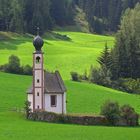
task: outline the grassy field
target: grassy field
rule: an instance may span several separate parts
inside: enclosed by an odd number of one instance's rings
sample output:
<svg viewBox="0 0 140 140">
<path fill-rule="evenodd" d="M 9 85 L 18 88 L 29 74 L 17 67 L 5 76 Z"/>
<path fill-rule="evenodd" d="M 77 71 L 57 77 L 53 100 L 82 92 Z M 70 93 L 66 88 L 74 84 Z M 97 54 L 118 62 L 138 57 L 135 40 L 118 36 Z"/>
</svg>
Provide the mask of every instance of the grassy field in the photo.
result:
<svg viewBox="0 0 140 140">
<path fill-rule="evenodd" d="M 117 101 L 121 104 L 129 104 L 133 106 L 136 110 L 136 111 L 140 113 L 140 96 L 138 95 L 134 95 L 126 93 L 103 87 L 92 84 L 83 83 L 79 83 L 66 80 L 65 83 L 66 86 L 68 91 L 67 96 L 67 101 L 68 101 L 67 105 L 67 109 L 69 113 L 81 113 L 94 114 L 98 114 L 100 111 L 100 107 L 105 101 L 110 99 L 111 100 Z M 0 112 L 2 112 L 6 110 L 12 110 L 15 108 L 22 108 L 24 107 L 24 103 L 26 99 L 26 91 L 31 84 L 32 80 L 32 77 L 28 76 L 13 75 L 11 74 L 0 73 L 0 85 L 1 89 L 0 94 L 0 104 L 1 102 L 0 108 Z"/>
<path fill-rule="evenodd" d="M 44 37 L 45 41 L 44 49 L 45 55 L 45 68 L 51 70 L 59 69 L 65 80 L 64 81 L 68 90 L 67 97 L 67 109 L 68 113 L 89 114 L 99 114 L 100 108 L 104 101 L 108 100 L 112 100 L 117 101 L 121 104 L 129 104 L 133 106 L 139 114 L 140 112 L 140 96 L 126 93 L 95 85 L 94 84 L 80 83 L 73 82 L 69 80 L 70 78 L 69 73 L 72 71 L 76 71 L 80 73 L 84 72 L 86 68 L 89 69 L 90 65 L 98 66 L 96 60 L 103 48 L 106 41 L 108 39 L 108 44 L 111 48 L 114 43 L 114 38 L 110 37 L 87 34 L 75 32 L 58 32 L 63 35 L 67 35 L 71 39 L 70 41 L 62 40 L 54 38 L 48 38 L 46 34 Z M 0 140 L 56 140 L 125 140 L 123 139 L 132 140 L 140 140 L 140 128 L 138 127 L 133 128 L 121 127 L 109 127 L 87 126 L 74 125 L 58 124 L 53 124 L 37 122 L 34 122 L 26 120 L 24 114 L 15 110 L 20 110 L 24 107 L 24 103 L 27 97 L 26 92 L 27 88 L 31 85 L 32 77 L 28 76 L 24 76 L 8 74 L 0 72 Z M 1 31 L 0 36 L 0 65 L 7 63 L 8 57 L 12 54 L 18 55 L 20 57 L 22 64 L 32 64 L 32 53 L 34 49 L 31 42 L 32 42 L 33 37 L 29 35 L 23 36 L 19 36 L 18 34 L 8 33 L 2 33 Z"/>
<path fill-rule="evenodd" d="M 0 88 L 1 86 L 0 95 L 0 140 L 10 140 L 8 139 L 15 140 L 44 140 L 48 139 L 53 140 L 93 140 L 123 140 L 127 138 L 127 140 L 139 140 L 140 136 L 140 128 L 138 127 L 134 128 L 112 127 L 84 126 L 75 125 L 57 124 L 53 124 L 29 121 L 25 119 L 25 116 L 21 113 L 13 111 L 16 108 L 21 108 L 24 106 L 24 102 L 26 98 L 26 94 L 25 93 L 27 89 L 31 82 L 32 78 L 28 76 L 19 76 L 10 74 L 0 73 Z M 68 102 L 67 107 L 69 113 L 76 113 L 95 114 L 99 114 L 100 107 L 105 100 L 109 99 L 117 101 L 122 104 L 131 104 L 140 114 L 140 97 L 137 95 L 132 95 L 125 93 L 102 87 L 95 85 L 83 83 L 77 83 L 69 81 L 65 81 L 68 91 L 67 98 Z"/>
<path fill-rule="evenodd" d="M 0 113 L 0 139 L 3 140 L 52 140 L 126 140 L 124 139 L 131 140 L 139 140 L 140 136 L 140 128 L 136 128 L 110 127 L 106 127 L 88 126 L 68 125 L 56 124 L 52 124 L 36 122 L 32 122 L 25 120 L 25 119 L 22 115 L 15 113 L 10 112 L 12 113 Z"/>
<path fill-rule="evenodd" d="M 81 73 L 85 72 L 84 71 L 89 69 L 92 63 L 95 67 L 96 66 L 98 65 L 96 61 L 96 60 L 100 53 L 103 49 L 106 41 L 108 41 L 108 46 L 111 47 L 114 45 L 114 38 L 112 37 L 107 36 L 103 36 L 88 34 L 77 32 L 68 32 L 64 31 L 66 32 L 59 32 L 59 34 L 66 35 L 71 39 L 70 41 L 57 39 L 47 38 L 47 34 L 44 38 L 45 44 L 43 49 L 45 56 L 44 54 L 45 62 L 45 68 L 51 71 L 58 69 L 61 73 L 64 79 L 69 79 L 70 77 L 70 73 L 71 71 L 75 71 Z M 8 57 L 12 54 L 16 55 L 20 58 L 23 65 L 28 64 L 32 65 L 32 54 L 34 50 L 34 48 L 32 44 L 33 37 L 25 36 L 19 36 L 18 34 L 6 33 L 2 33 L 1 32 L 0 37 L 4 35 L 7 37 L 3 42 L 1 39 L 0 48 L 0 54 L 1 52 L 0 59 L 0 65 L 3 64 L 7 63 L 8 59 Z"/>
</svg>

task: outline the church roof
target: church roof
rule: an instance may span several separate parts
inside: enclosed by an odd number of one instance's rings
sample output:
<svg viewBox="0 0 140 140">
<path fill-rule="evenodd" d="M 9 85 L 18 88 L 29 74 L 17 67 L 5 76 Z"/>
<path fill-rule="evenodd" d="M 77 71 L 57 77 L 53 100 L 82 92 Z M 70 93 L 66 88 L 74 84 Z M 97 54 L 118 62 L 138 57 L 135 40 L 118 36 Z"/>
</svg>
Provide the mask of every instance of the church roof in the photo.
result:
<svg viewBox="0 0 140 140">
<path fill-rule="evenodd" d="M 64 87 L 64 83 L 58 71 L 54 72 L 56 73 L 52 73 L 46 72 L 45 77 L 45 92 L 50 93 L 48 92 L 55 93 L 57 93 L 55 92 L 59 93 L 67 91 L 66 90 L 65 85 Z"/>
<path fill-rule="evenodd" d="M 55 73 L 45 72 L 44 75 L 44 84 L 45 92 L 46 94 L 53 93 L 62 93 L 66 92 L 66 88 L 62 79 L 59 72 L 57 70 Z M 33 86 L 32 86 L 28 89 L 27 93 L 29 94 L 32 94 L 33 92 Z"/>
</svg>

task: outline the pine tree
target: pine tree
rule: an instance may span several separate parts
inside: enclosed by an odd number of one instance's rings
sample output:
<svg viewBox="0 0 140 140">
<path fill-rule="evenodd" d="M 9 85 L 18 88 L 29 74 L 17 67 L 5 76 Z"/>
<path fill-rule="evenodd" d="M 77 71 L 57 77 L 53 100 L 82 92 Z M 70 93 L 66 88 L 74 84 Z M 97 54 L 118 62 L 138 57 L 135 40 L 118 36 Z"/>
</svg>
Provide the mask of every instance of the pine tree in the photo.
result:
<svg viewBox="0 0 140 140">
<path fill-rule="evenodd" d="M 98 58 L 97 62 L 102 66 L 100 67 L 106 67 L 104 68 L 110 69 L 112 64 L 111 54 L 110 53 L 109 49 L 107 45 L 107 42 L 106 42 L 104 50 L 101 54 L 102 55 Z"/>
</svg>

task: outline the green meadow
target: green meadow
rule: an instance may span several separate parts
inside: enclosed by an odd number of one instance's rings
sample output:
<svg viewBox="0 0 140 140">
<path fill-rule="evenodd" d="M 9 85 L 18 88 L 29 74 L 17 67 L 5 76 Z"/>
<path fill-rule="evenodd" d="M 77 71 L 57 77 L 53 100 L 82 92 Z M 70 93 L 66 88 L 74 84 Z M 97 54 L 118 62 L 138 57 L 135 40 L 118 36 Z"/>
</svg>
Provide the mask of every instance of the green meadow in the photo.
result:
<svg viewBox="0 0 140 140">
<path fill-rule="evenodd" d="M 139 140 L 140 135 L 139 131 L 140 131 L 139 127 L 115 127 L 93 126 L 68 125 L 66 124 L 54 124 L 38 122 L 29 121 L 25 119 L 24 113 L 17 111 L 24 107 L 24 102 L 26 99 L 26 90 L 32 81 L 32 77 L 28 76 L 22 76 L 14 75 L 10 74 L 0 73 L 0 83 L 1 87 L 0 96 L 0 139 L 3 140 L 44 140 L 48 139 L 53 140 L 93 140 L 123 140 L 127 138 L 127 140 Z M 68 113 L 89 114 L 99 114 L 100 107 L 104 101 L 108 99 L 117 101 L 121 104 L 131 104 L 140 114 L 140 97 L 137 95 L 133 95 L 126 93 L 121 92 L 106 88 L 95 85 L 83 83 L 77 83 L 69 81 L 65 81 L 68 91 L 67 98 L 68 102 L 67 105 Z"/>
<path fill-rule="evenodd" d="M 103 49 L 105 45 L 106 41 L 108 41 L 108 45 L 110 48 L 113 47 L 114 43 L 114 37 L 88 34 L 77 32 L 59 32 L 59 34 L 66 35 L 71 39 L 69 40 L 62 40 L 55 38 L 51 38 L 47 36 L 52 36 L 47 34 L 43 36 L 45 43 L 43 48 L 45 61 L 44 62 L 46 70 L 53 71 L 57 69 L 61 72 L 61 73 L 64 79 L 70 79 L 70 71 L 74 71 L 78 72 L 82 74 L 85 70 L 89 70 L 89 69 L 91 65 L 98 66 L 98 63 L 96 62 L 97 58 Z M 28 64 L 32 65 L 32 54 L 34 50 L 34 48 L 32 44 L 33 37 L 28 35 L 20 36 L 18 34 L 8 33 L 2 33 L 1 31 L 0 35 L 6 40 L 0 42 L 0 53 L 1 51 L 0 60 L 0 64 L 4 64 L 8 62 L 8 57 L 12 54 L 16 55 L 20 58 L 22 65 Z"/>
<path fill-rule="evenodd" d="M 108 46 L 111 48 L 114 44 L 114 39 L 113 37 L 94 35 L 76 32 L 58 32 L 63 35 L 67 35 L 70 39 L 69 41 L 65 40 L 61 40 L 53 37 L 49 38 L 47 34 L 43 37 L 45 41 L 44 50 L 45 68 L 51 71 L 58 69 L 63 77 L 66 86 L 68 91 L 67 94 L 67 109 L 68 113 L 81 114 L 100 114 L 100 108 L 104 101 L 108 100 L 112 100 L 117 101 L 121 104 L 129 104 L 133 106 L 139 114 L 140 112 L 140 96 L 126 93 L 103 87 L 92 84 L 84 83 L 79 83 L 70 81 L 70 71 L 76 71 L 82 73 L 87 69 L 89 69 L 92 63 L 95 67 L 98 67 L 96 60 L 102 50 L 103 50 L 105 42 L 108 41 Z M 56 124 L 37 122 L 30 121 L 25 119 L 24 113 L 22 111 L 26 97 L 27 99 L 26 91 L 32 82 L 32 76 L 24 76 L 4 73 L 0 72 L 0 140 L 56 140 L 126 140 L 139 140 L 140 136 L 140 127 L 115 127 L 93 126 L 70 125 L 64 124 Z M 0 65 L 7 63 L 8 58 L 12 53 L 20 57 L 22 65 L 28 64 L 32 65 L 32 54 L 34 50 L 32 43 L 33 37 L 29 35 L 19 36 L 21 35 L 10 33 L 4 33 L 0 32 Z"/>
</svg>

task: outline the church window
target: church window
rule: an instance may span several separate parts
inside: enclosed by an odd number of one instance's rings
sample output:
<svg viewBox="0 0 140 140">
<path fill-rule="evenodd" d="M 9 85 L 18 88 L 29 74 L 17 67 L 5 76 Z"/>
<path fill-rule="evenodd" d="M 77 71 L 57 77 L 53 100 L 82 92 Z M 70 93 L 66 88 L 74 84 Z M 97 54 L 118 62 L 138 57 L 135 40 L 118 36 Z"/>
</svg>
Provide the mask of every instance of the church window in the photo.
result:
<svg viewBox="0 0 140 140">
<path fill-rule="evenodd" d="M 54 95 L 51 95 L 51 107 L 56 107 L 57 98 L 56 97 L 58 96 Z"/>
<path fill-rule="evenodd" d="M 39 105 L 38 104 L 37 108 L 40 109 Z"/>
<path fill-rule="evenodd" d="M 39 92 L 37 92 L 37 96 L 39 96 Z"/>
<path fill-rule="evenodd" d="M 39 79 L 37 79 L 37 83 L 39 83 Z"/>
<path fill-rule="evenodd" d="M 40 57 L 38 55 L 36 58 L 36 64 L 39 64 L 40 62 Z"/>
</svg>

